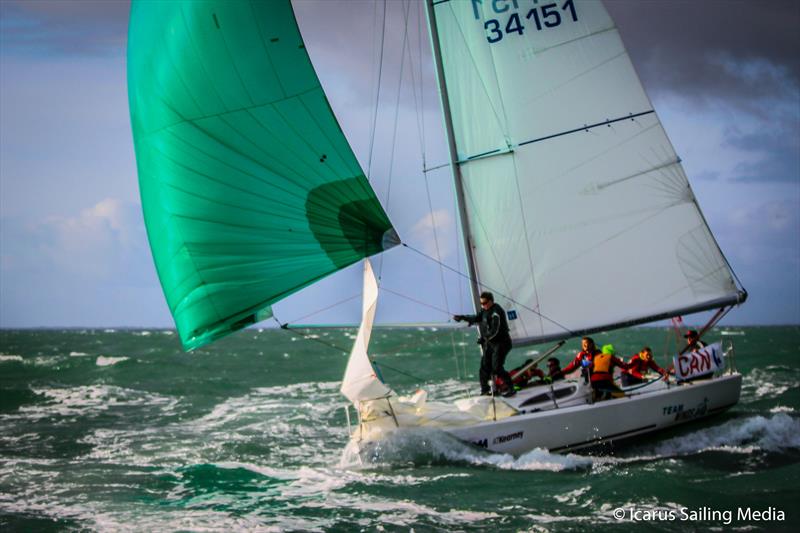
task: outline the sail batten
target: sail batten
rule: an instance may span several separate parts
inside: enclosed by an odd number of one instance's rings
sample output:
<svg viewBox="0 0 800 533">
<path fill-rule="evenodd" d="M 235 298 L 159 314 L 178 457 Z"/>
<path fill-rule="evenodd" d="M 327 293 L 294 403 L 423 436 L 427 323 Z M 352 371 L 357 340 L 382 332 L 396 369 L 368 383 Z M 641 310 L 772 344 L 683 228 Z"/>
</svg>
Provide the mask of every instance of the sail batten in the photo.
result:
<svg viewBox="0 0 800 533">
<path fill-rule="evenodd" d="M 289 0 L 257 1 L 174 1 L 168 2 L 132 2 L 128 46 L 128 82 L 132 124 L 143 209 L 148 236 L 162 287 L 185 349 L 194 349 L 272 315 L 270 305 L 318 280 L 398 243 L 387 236 L 395 232 L 338 124 L 308 57 Z"/>
<path fill-rule="evenodd" d="M 636 118 L 656 112 L 653 110 L 648 110 L 637 113 L 631 113 L 625 116 L 618 117 L 613 119 L 606 119 L 605 121 L 587 125 L 586 123 L 583 126 L 533 139 L 525 141 L 519 143 L 519 146 L 523 146 L 529 144 L 543 141 L 569 134 L 581 132 L 587 132 L 592 129 L 602 126 L 608 126 L 614 123 L 626 120 L 633 120 Z"/>
<path fill-rule="evenodd" d="M 517 344 L 544 342 L 737 303 L 743 299 L 732 272 L 703 217 L 680 162 L 640 82 L 616 28 L 601 2 L 594 0 L 573 0 L 560 4 L 473 2 L 431 2 L 429 14 L 447 105 L 457 191 L 464 197 L 463 216 L 468 228 L 469 259 L 478 290 L 495 290 L 498 302 L 509 312 L 510 331 Z"/>
</svg>

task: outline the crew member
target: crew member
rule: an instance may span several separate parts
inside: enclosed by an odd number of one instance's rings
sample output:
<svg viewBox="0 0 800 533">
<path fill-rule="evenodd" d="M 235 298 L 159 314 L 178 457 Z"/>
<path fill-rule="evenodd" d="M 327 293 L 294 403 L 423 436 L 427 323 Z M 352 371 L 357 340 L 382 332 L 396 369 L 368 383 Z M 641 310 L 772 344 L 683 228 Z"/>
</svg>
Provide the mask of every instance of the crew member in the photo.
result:
<svg viewBox="0 0 800 533">
<path fill-rule="evenodd" d="M 591 373 L 591 385 L 594 392 L 594 397 L 595 401 L 605 400 L 610 398 L 623 396 L 625 394 L 613 383 L 613 368 L 616 366 L 626 370 L 629 365 L 615 356 L 615 350 L 612 344 L 603 345 L 602 353 L 596 355 L 592 358 Z"/>
<path fill-rule="evenodd" d="M 515 395 L 515 389 L 510 376 L 503 366 L 507 355 L 512 348 L 512 344 L 506 314 L 502 307 L 494 302 L 494 298 L 492 292 L 483 292 L 480 296 L 481 311 L 475 315 L 454 315 L 454 321 L 466 321 L 471 325 L 478 324 L 480 335 L 479 343 L 483 349 L 479 375 L 482 396 L 491 394 L 490 381 L 492 375 L 497 376 L 504 384 L 502 391 L 503 397 L 509 397 Z"/>
<path fill-rule="evenodd" d="M 645 346 L 640 352 L 631 357 L 628 363 L 628 368 L 624 370 L 621 378 L 622 386 L 630 386 L 642 383 L 646 380 L 644 377 L 647 373 L 648 369 L 652 369 L 662 375 L 664 379 L 668 379 L 668 373 L 656 364 L 653 358 L 651 347 Z"/>
<path fill-rule="evenodd" d="M 695 330 L 690 330 L 683 336 L 687 339 L 687 343 L 688 349 L 685 351 L 696 351 L 706 347 L 707 345 L 702 341 L 699 338 L 698 332 Z"/>
<path fill-rule="evenodd" d="M 532 385 L 537 385 L 548 384 L 558 380 L 563 379 L 563 374 L 561 374 L 560 362 L 557 358 L 552 357 L 547 360 L 547 373 L 538 368 L 538 364 L 523 370 L 532 363 L 533 359 L 527 359 L 523 364 L 516 368 L 509 371 L 509 374 L 516 389 L 521 389 L 528 385 L 534 377 L 539 379 Z M 497 385 L 500 385 L 499 381 L 495 381 Z"/>
<path fill-rule="evenodd" d="M 579 368 L 588 369 L 591 365 L 593 357 L 601 353 L 596 347 L 594 340 L 590 337 L 583 337 L 581 343 L 581 351 L 577 353 L 574 359 L 564 368 L 558 371 L 556 375 L 560 378 Z"/>
<path fill-rule="evenodd" d="M 547 360 L 548 371 L 548 375 L 541 378 L 546 383 L 548 383 L 564 379 L 564 375 L 560 367 L 560 363 L 558 359 L 554 357 L 552 357 Z"/>
</svg>

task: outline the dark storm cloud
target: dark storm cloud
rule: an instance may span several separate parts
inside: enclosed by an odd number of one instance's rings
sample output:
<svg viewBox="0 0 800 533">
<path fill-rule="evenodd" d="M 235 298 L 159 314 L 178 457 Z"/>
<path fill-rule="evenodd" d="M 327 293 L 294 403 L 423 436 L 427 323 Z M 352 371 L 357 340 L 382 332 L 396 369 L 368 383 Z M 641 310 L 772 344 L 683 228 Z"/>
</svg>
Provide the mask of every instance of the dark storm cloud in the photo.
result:
<svg viewBox="0 0 800 533">
<path fill-rule="evenodd" d="M 129 1 L 24 1 L 2 0 L 0 4 L 0 43 L 4 54 L 51 56 L 58 55 L 111 55 L 123 52 L 126 41 L 129 5 Z"/>
<path fill-rule="evenodd" d="M 727 94 L 732 92 L 758 96 L 780 93 L 788 83 L 796 88 L 800 83 L 800 3 L 793 0 L 606 0 L 606 5 L 619 26 L 631 54 L 648 86 L 657 91 L 666 88 L 683 92 L 688 89 Z M 26 1 L 4 0 L 0 4 L 3 46 L 15 50 L 72 53 L 94 53 L 124 45 L 129 11 L 129 1 Z M 330 2 L 328 6 L 317 4 L 314 10 L 325 11 L 325 16 L 309 23 L 341 28 L 342 39 L 357 28 L 361 31 L 374 24 L 374 8 L 369 2 L 351 1 L 347 2 Z M 389 27 L 391 33 L 402 32 L 402 23 Z M 399 0 L 389 0 L 388 4 L 399 12 Z M 296 8 L 302 12 L 305 2 L 295 0 Z M 410 9 L 412 21 L 417 10 L 414 3 Z M 747 63 L 751 64 L 748 69 L 740 68 Z"/>
<path fill-rule="evenodd" d="M 727 99 L 796 98 L 800 79 L 800 3 L 795 0 L 705 0 L 607 0 L 606 5 L 618 26 L 631 56 L 649 90 L 654 92 L 669 91 L 704 100 Z"/>
<path fill-rule="evenodd" d="M 796 182 L 800 176 L 800 155 L 797 150 L 800 145 L 800 135 L 797 130 L 793 134 L 779 131 L 751 133 L 745 134 L 736 130 L 726 131 L 726 144 L 741 151 L 754 153 L 760 156 L 759 161 L 738 163 L 731 178 L 738 181 L 756 181 Z"/>
</svg>

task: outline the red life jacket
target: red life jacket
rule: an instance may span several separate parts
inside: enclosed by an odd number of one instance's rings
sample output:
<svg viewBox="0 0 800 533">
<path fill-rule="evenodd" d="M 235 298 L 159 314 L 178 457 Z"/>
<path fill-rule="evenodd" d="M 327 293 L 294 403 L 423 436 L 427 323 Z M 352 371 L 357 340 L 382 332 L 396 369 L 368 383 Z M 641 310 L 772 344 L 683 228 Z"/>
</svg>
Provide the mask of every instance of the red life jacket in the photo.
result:
<svg viewBox="0 0 800 533">
<path fill-rule="evenodd" d="M 643 376 L 647 371 L 648 366 L 646 361 L 643 360 L 640 356 L 640 354 L 635 354 L 628 363 L 632 366 L 624 372 L 634 377 L 639 379 L 643 379 Z"/>
<path fill-rule="evenodd" d="M 630 366 L 624 372 L 638 379 L 644 379 L 644 375 L 647 373 L 648 367 L 660 373 L 664 372 L 652 359 L 646 360 L 641 357 L 641 354 L 635 354 L 630 360 L 628 364 Z"/>
<path fill-rule="evenodd" d="M 584 359 L 590 363 L 592 362 L 593 358 L 597 355 L 601 354 L 600 350 L 595 349 L 594 352 L 584 351 L 580 351 L 570 363 L 562 370 L 562 374 L 567 374 L 581 367 L 581 363 Z"/>
</svg>

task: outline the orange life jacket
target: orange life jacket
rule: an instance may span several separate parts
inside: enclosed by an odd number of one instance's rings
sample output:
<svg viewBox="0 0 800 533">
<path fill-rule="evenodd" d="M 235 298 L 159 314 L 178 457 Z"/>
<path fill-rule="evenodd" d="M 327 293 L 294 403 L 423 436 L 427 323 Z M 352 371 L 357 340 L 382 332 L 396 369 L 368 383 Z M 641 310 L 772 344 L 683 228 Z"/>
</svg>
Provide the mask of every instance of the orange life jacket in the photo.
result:
<svg viewBox="0 0 800 533">
<path fill-rule="evenodd" d="M 592 362 L 592 366 L 591 381 L 601 381 L 612 380 L 613 378 L 611 371 L 614 365 L 614 356 L 611 354 L 602 353 L 594 355 Z"/>
</svg>

